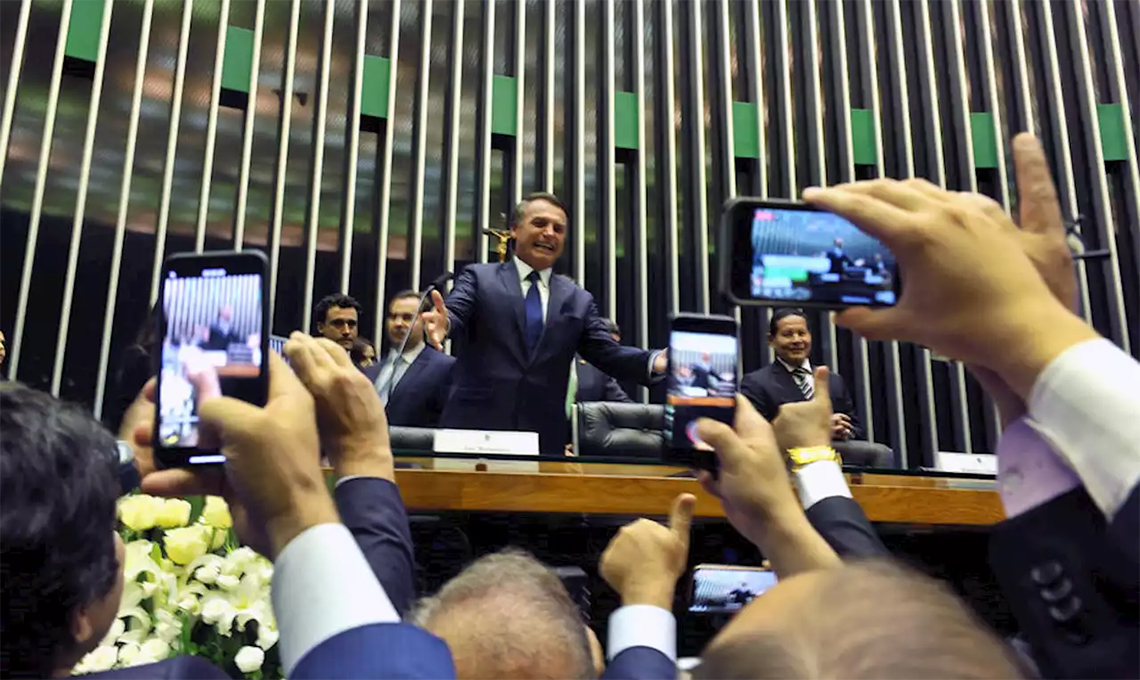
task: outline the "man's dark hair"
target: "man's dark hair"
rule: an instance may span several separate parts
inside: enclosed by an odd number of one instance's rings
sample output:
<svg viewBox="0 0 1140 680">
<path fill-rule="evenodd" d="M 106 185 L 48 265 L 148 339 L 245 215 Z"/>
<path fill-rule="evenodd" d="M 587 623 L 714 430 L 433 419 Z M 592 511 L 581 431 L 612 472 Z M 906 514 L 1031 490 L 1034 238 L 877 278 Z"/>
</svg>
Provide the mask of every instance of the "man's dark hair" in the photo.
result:
<svg viewBox="0 0 1140 680">
<path fill-rule="evenodd" d="M 389 308 L 393 302 L 403 299 L 414 299 L 418 301 L 423 294 L 412 289 L 406 289 L 398 292 L 391 297 L 388 302 Z"/>
<path fill-rule="evenodd" d="M 313 317 L 315 323 L 324 323 L 327 317 L 328 310 L 332 307 L 345 308 L 355 308 L 359 317 L 363 311 L 362 306 L 352 297 L 348 295 L 338 293 L 334 293 L 326 296 L 319 301 L 315 307 Z"/>
<path fill-rule="evenodd" d="M 620 337 L 622 334 L 619 326 L 614 320 L 609 318 L 605 318 L 604 320 L 606 324 L 608 332 L 612 335 L 616 335 Z"/>
<path fill-rule="evenodd" d="M 524 197 L 515 207 L 509 226 L 512 228 L 518 225 L 522 219 L 527 207 L 530 202 L 539 200 L 547 202 L 559 208 L 569 217 L 569 211 L 561 199 L 552 193 L 546 192 L 532 192 Z"/>
<path fill-rule="evenodd" d="M 114 539 L 118 487 L 114 438 L 84 410 L 17 383 L 0 383 L 0 565 L 0 677 L 50 677 L 61 658 L 73 648 L 72 618 L 76 608 L 96 601 L 110 591 L 119 576 Z"/>
<path fill-rule="evenodd" d="M 793 316 L 798 316 L 803 318 L 806 324 L 808 320 L 805 310 L 798 308 L 786 308 L 778 308 L 773 314 L 769 326 L 769 335 L 773 336 L 777 334 L 779 322 L 785 318 Z"/>
</svg>

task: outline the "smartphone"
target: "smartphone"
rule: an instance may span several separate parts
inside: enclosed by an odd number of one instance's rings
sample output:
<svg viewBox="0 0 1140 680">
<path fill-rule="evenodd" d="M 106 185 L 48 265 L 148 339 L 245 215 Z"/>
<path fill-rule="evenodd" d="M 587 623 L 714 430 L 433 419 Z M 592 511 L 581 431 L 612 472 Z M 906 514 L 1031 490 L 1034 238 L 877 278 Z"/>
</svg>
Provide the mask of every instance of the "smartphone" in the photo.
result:
<svg viewBox="0 0 1140 680">
<path fill-rule="evenodd" d="M 159 299 L 160 307 L 158 336 L 162 338 L 156 402 L 155 457 L 159 467 L 186 467 L 224 463 L 224 457 L 201 438 L 198 415 L 198 403 L 213 396 L 223 395 L 264 406 L 268 389 L 268 320 L 267 258 L 257 251 L 173 255 L 164 262 Z"/>
<path fill-rule="evenodd" d="M 852 306 L 888 307 L 896 304 L 902 291 L 896 258 L 882 243 L 864 233 L 847 219 L 800 202 L 738 198 L 725 203 L 721 224 L 721 291 L 739 305 L 797 306 L 830 309 L 840 309 Z"/>
<path fill-rule="evenodd" d="M 695 567 L 693 572 L 689 611 L 695 613 L 734 613 L 778 583 L 776 574 L 768 568 L 707 564 L 700 564 Z"/>
<path fill-rule="evenodd" d="M 667 393 L 665 422 L 666 462 L 711 470 L 716 469 L 716 457 L 711 447 L 696 436 L 697 419 L 708 417 L 732 425 L 738 381 L 738 353 L 737 322 L 731 317 L 724 316 L 679 314 L 672 317 L 668 353 Z"/>
</svg>

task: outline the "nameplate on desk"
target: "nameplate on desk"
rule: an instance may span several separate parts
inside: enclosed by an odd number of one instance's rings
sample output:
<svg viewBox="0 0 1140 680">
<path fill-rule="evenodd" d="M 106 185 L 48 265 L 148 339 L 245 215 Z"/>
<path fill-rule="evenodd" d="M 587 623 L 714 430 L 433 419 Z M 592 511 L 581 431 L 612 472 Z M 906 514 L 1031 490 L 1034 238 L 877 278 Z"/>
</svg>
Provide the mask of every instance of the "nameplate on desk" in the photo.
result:
<svg viewBox="0 0 1140 680">
<path fill-rule="evenodd" d="M 992 475 L 997 475 L 997 457 L 993 454 L 972 454 L 948 452 L 936 452 L 936 469 L 948 472 Z"/>
<path fill-rule="evenodd" d="M 487 431 L 456 429 L 439 429 L 434 434 L 433 451 L 437 453 L 486 454 L 528 456 L 539 456 L 539 440 L 537 432 L 499 431 Z"/>
</svg>

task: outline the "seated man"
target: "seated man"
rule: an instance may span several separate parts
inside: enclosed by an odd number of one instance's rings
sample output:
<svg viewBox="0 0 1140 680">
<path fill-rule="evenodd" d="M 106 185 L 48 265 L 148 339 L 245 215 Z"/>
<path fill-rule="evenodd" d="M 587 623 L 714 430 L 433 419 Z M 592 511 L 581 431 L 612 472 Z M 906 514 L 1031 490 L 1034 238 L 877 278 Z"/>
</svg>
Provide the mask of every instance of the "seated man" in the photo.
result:
<svg viewBox="0 0 1140 680">
<path fill-rule="evenodd" d="M 587 402 L 606 401 L 631 403 L 635 400 L 630 398 L 615 379 L 594 366 L 576 354 L 573 369 L 576 373 L 577 388 L 575 402 Z M 613 319 L 604 319 L 612 338 L 620 343 L 622 338 L 620 328 Z"/>
<path fill-rule="evenodd" d="M 386 406 L 387 423 L 394 426 L 435 427 L 447 401 L 452 368 L 456 360 L 426 344 L 417 306 L 421 295 L 411 289 L 397 293 L 390 302 L 385 323 L 388 351 L 383 361 L 364 368 L 364 372 L 373 382 L 382 402 Z M 406 337 L 407 341 L 402 354 L 397 354 Z"/>
<path fill-rule="evenodd" d="M 803 309 L 782 308 L 775 311 L 770 322 L 769 344 L 775 352 L 776 360 L 766 367 L 747 374 L 742 378 L 740 392 L 749 399 L 764 418 L 770 421 L 775 419 L 781 404 L 810 400 L 813 394 L 810 356 L 812 337 Z M 853 401 L 841 377 L 833 372 L 830 377 L 830 390 L 833 411 L 832 434 L 834 448 L 841 454 L 845 463 L 881 468 L 891 467 L 895 456 L 890 448 L 878 443 L 863 441 L 865 433 L 856 414 Z"/>
</svg>

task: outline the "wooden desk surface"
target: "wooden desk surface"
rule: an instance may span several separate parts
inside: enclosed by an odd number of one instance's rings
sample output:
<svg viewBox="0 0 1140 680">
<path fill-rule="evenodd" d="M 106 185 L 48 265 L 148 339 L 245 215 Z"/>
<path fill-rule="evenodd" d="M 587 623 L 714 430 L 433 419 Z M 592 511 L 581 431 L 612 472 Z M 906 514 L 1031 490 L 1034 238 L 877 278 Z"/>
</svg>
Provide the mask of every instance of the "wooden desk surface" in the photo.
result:
<svg viewBox="0 0 1140 680">
<path fill-rule="evenodd" d="M 448 511 L 558 513 L 641 516 L 664 516 L 677 493 L 690 492 L 697 496 L 696 515 L 700 517 L 724 517 L 718 501 L 704 492 L 694 479 L 667 476 L 683 470 L 665 466 L 556 463 L 523 463 L 531 469 L 521 472 L 474 470 L 474 461 L 452 461 L 445 465 L 469 469 L 398 469 L 397 478 L 406 506 L 413 511 Z M 991 525 L 1005 518 L 1000 500 L 991 482 L 968 482 L 945 478 L 860 474 L 849 476 L 852 493 L 871 521 L 923 525 Z M 427 466 L 443 467 L 438 460 L 398 458 L 401 462 L 412 461 Z"/>
</svg>

